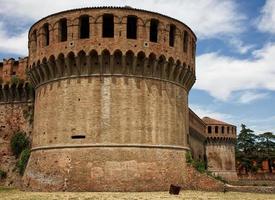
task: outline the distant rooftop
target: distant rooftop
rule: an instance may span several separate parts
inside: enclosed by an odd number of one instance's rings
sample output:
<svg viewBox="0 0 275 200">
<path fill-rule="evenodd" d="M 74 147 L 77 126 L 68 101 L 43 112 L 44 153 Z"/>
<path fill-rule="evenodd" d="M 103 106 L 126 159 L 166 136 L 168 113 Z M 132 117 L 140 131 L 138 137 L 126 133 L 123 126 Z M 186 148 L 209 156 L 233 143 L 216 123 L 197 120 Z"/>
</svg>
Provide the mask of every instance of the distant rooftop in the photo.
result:
<svg viewBox="0 0 275 200">
<path fill-rule="evenodd" d="M 214 125 L 227 125 L 234 126 L 225 122 L 221 121 L 208 117 L 204 117 L 204 118 L 201 119 L 203 120 L 205 124 L 208 124 L 211 125 L 209 124 Z"/>
</svg>

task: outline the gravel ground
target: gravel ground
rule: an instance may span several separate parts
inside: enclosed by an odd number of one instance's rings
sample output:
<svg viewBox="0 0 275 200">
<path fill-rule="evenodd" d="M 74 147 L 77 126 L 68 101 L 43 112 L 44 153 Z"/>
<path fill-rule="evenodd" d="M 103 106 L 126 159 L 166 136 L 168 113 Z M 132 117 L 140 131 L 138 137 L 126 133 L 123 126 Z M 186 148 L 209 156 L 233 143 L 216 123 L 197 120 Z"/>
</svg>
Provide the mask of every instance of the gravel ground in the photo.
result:
<svg viewBox="0 0 275 200">
<path fill-rule="evenodd" d="M 189 200 L 209 200 L 207 199 L 216 200 L 251 200 L 249 199 L 258 200 L 275 200 L 275 194 L 262 194 L 244 193 L 230 192 L 226 193 L 210 192 L 188 191 L 181 191 L 180 195 L 171 195 L 166 192 L 157 192 L 135 193 L 102 193 L 96 192 L 90 193 L 92 192 L 70 193 L 69 192 L 63 193 L 48 193 L 28 192 L 24 192 L 17 190 L 0 188 L 0 199 L 3 200 L 58 200 L 62 199 L 69 200 L 111 200 L 115 199 L 128 200 L 146 200 L 144 199 L 153 200 L 153 199 L 160 200 L 166 199 Z"/>
</svg>

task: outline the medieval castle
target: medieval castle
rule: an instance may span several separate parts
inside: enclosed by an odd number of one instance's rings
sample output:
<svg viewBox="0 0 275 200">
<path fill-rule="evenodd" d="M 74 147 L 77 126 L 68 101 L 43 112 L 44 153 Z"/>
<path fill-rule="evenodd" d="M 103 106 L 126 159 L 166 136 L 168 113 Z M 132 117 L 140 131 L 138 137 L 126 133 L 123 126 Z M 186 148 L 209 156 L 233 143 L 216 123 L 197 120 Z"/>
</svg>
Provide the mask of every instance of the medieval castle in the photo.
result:
<svg viewBox="0 0 275 200">
<path fill-rule="evenodd" d="M 236 179 L 234 146 L 236 138 L 236 126 L 206 117 L 201 120 L 188 106 L 188 94 L 196 80 L 195 69 L 196 36 L 188 26 L 178 20 L 157 13 L 126 7 L 100 7 L 70 10 L 50 15 L 38 21 L 29 30 L 29 56 L 18 60 L 11 59 L 5 60 L 0 65 L 0 163 L 11 175 L 14 162 L 9 145 L 9 141 L 14 131 L 23 129 L 32 139 L 32 148 L 30 158 L 22 180 L 25 187 L 30 190 L 43 191 L 148 191 L 167 190 L 171 183 L 180 184 L 184 181 L 186 173 L 186 152 L 191 151 L 194 158 L 206 161 L 209 170 L 228 179 Z M 12 82 L 14 76 L 24 81 Z M 30 112 L 34 112 L 33 120 L 31 119 Z"/>
</svg>

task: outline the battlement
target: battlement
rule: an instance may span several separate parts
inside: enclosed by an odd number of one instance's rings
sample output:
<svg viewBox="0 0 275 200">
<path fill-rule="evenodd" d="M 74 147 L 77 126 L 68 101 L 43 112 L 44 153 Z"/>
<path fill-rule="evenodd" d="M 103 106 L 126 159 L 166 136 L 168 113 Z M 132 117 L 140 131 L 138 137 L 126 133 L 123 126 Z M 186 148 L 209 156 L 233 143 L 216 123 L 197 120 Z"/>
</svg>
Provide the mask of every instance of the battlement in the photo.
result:
<svg viewBox="0 0 275 200">
<path fill-rule="evenodd" d="M 34 91 L 30 83 L 26 82 L 20 82 L 16 84 L 4 84 L 0 85 L 0 104 L 12 103 L 21 102 L 26 102 L 33 101 L 34 99 Z"/>
<path fill-rule="evenodd" d="M 236 126 L 230 124 L 217 120 L 207 117 L 205 117 L 202 119 L 206 125 L 206 131 L 208 141 L 218 141 L 223 140 L 228 141 L 226 140 L 234 141 L 236 140 L 237 134 L 237 130 Z"/>
<path fill-rule="evenodd" d="M 24 58 L 20 58 L 17 60 L 13 59 L 15 58 L 3 59 L 3 62 L 0 62 L 0 84 L 5 84 L 10 83 L 12 82 L 12 78 L 15 77 L 19 80 L 25 80 L 27 79 L 25 71 L 26 71 L 28 64 L 28 58 L 26 57 Z"/>
</svg>

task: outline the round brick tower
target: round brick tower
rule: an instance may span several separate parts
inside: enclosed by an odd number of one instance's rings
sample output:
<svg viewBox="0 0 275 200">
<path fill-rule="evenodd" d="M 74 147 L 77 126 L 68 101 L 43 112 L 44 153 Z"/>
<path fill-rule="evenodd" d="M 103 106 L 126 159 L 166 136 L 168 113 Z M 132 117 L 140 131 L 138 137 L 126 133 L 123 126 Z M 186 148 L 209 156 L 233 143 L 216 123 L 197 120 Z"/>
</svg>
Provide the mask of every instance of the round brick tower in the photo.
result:
<svg viewBox="0 0 275 200">
<path fill-rule="evenodd" d="M 150 191 L 167 190 L 171 184 L 181 184 L 185 179 L 185 152 L 189 149 L 187 144 L 188 124 L 188 93 L 195 81 L 195 55 L 196 37 L 190 28 L 178 20 L 156 13 L 125 7 L 120 8 L 106 7 L 69 10 L 54 14 L 44 18 L 33 25 L 29 32 L 29 63 L 28 70 L 30 79 L 35 88 L 35 102 L 34 125 L 31 156 L 24 177 L 24 184 L 29 190 L 46 191 Z"/>
</svg>

